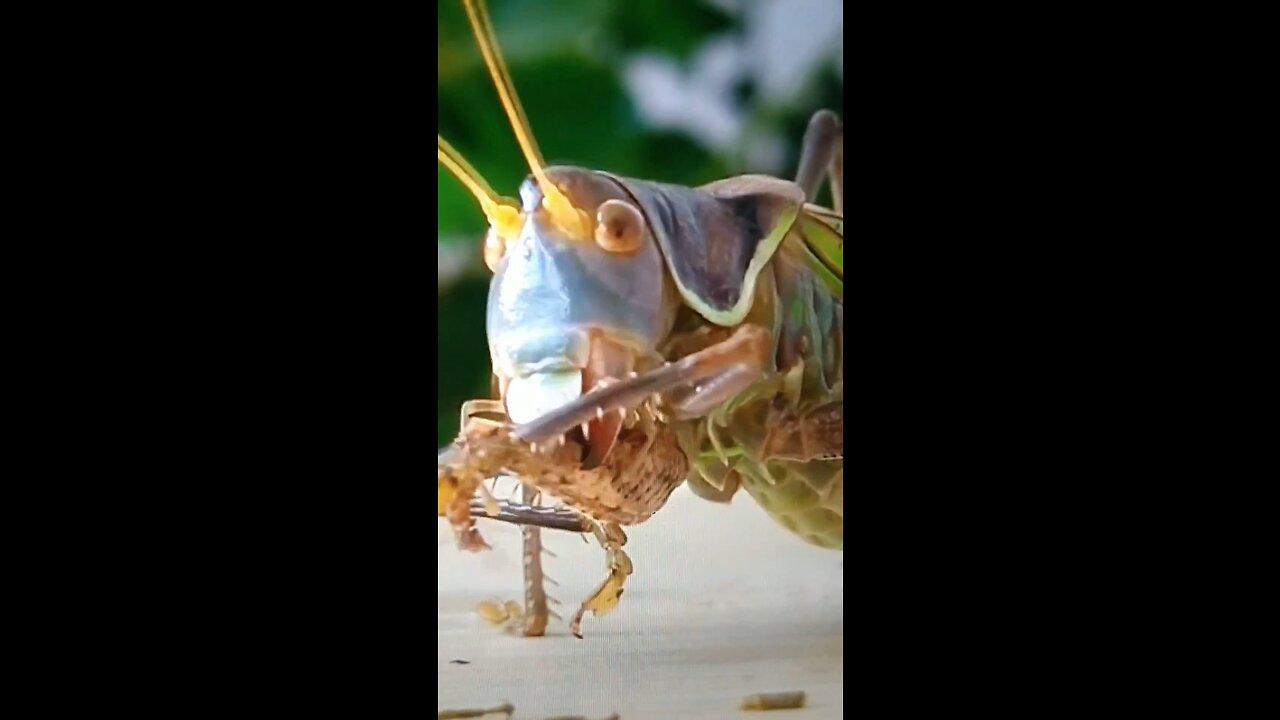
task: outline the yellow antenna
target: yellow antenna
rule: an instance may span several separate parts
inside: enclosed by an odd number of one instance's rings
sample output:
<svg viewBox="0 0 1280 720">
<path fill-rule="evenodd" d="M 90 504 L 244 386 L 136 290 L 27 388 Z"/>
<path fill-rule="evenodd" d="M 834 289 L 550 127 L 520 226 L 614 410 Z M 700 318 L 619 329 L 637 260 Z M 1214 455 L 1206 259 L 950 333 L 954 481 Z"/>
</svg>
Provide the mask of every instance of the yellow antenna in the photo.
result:
<svg viewBox="0 0 1280 720">
<path fill-rule="evenodd" d="M 483 0 L 463 0 L 472 29 L 498 92 L 505 111 L 511 123 L 522 151 L 543 194 L 543 205 L 550 215 L 553 222 L 563 233 L 574 239 L 590 239 L 590 223 L 585 213 L 573 206 L 571 202 L 547 177 L 542 159 L 532 135 L 529 124 L 516 94 L 504 61 L 498 49 L 498 43 Z"/>
<path fill-rule="evenodd" d="M 522 219 L 519 207 L 513 200 L 499 196 L 483 178 L 443 137 L 438 134 L 438 161 L 457 177 L 477 199 L 490 224 L 504 241 L 519 236 Z"/>
</svg>

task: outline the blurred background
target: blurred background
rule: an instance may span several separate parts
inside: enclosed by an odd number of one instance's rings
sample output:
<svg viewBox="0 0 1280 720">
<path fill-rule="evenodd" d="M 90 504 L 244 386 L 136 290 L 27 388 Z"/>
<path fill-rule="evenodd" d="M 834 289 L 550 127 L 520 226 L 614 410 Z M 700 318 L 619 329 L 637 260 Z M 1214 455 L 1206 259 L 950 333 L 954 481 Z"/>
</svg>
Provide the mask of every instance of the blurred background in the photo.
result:
<svg viewBox="0 0 1280 720">
<path fill-rule="evenodd" d="M 804 129 L 815 110 L 843 108 L 843 0 L 489 0 L 490 14 L 512 77 L 541 151 L 549 164 L 574 164 L 634 177 L 694 186 L 743 172 L 793 178 Z M 489 275 L 480 255 L 486 224 L 473 197 L 438 163 L 438 447 L 455 437 L 460 406 L 467 399 L 488 397 L 490 370 L 484 323 Z M 458 0 L 438 2 L 438 129 L 500 193 L 514 197 L 527 170 Z"/>
</svg>

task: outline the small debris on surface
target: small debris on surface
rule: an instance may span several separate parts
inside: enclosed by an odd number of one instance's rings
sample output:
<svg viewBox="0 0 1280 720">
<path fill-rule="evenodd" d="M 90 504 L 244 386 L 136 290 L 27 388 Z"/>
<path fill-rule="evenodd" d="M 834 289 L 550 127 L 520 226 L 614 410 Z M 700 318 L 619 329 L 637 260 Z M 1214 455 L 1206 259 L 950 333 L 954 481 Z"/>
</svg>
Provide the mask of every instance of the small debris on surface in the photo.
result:
<svg viewBox="0 0 1280 720">
<path fill-rule="evenodd" d="M 438 720 L 462 720 L 472 718 L 480 718 L 492 714 L 503 713 L 509 719 L 514 711 L 514 706 L 508 702 L 504 704 L 487 709 L 442 710 L 438 714 Z"/>
<path fill-rule="evenodd" d="M 742 710 L 765 710 L 796 709 L 804 707 L 806 697 L 803 691 L 798 692 L 766 693 L 747 696 L 740 706 Z"/>
<path fill-rule="evenodd" d="M 450 664 L 462 665 L 466 665 L 471 664 L 470 661 L 463 659 L 453 659 L 449 660 Z"/>
</svg>

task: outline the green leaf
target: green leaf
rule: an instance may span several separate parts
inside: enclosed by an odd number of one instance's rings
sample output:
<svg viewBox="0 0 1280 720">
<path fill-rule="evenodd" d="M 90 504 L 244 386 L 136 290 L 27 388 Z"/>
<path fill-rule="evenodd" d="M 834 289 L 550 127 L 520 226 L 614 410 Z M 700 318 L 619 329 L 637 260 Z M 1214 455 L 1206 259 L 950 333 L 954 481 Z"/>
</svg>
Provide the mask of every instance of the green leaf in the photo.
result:
<svg viewBox="0 0 1280 720">
<path fill-rule="evenodd" d="M 734 27 L 734 19 L 720 9 L 700 0 L 647 0 L 640 2 L 618 2 L 611 24 L 615 40 L 627 51 L 648 50 L 664 51 L 682 60 L 689 58 L 710 36 L 728 31 Z"/>
<path fill-rule="evenodd" d="M 487 279 L 467 279 L 459 282 L 451 292 L 439 298 L 437 323 L 439 357 L 438 362 L 438 447 L 442 447 L 455 438 L 458 432 L 458 416 L 462 403 L 468 400 L 489 397 L 490 360 L 484 330 L 488 283 Z"/>
</svg>

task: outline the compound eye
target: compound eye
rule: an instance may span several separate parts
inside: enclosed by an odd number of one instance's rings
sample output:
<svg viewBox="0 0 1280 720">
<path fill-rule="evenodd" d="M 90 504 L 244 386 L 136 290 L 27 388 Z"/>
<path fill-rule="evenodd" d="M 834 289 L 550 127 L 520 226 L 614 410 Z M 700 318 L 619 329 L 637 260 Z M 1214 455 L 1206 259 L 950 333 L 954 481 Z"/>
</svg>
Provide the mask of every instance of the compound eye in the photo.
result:
<svg viewBox="0 0 1280 720">
<path fill-rule="evenodd" d="M 617 199 L 611 199 L 598 206 L 595 240 L 600 247 L 610 252 L 623 253 L 634 252 L 640 248 L 643 240 L 645 228 L 644 218 L 634 205 Z"/>
</svg>

